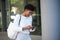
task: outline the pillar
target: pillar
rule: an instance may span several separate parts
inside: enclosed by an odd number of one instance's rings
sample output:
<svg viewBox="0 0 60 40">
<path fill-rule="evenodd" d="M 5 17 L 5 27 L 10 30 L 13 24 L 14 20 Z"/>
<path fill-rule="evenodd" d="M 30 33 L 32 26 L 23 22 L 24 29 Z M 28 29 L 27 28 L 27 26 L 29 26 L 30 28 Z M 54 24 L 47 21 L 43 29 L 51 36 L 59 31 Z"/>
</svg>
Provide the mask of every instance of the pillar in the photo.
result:
<svg viewBox="0 0 60 40">
<path fill-rule="evenodd" d="M 42 40 L 59 40 L 59 0 L 41 0 L 41 18 L 42 30 Z"/>
<path fill-rule="evenodd" d="M 7 22 L 7 18 L 6 15 L 7 17 L 6 8 L 6 0 L 1 0 L 2 2 L 2 31 L 6 31 L 7 26 L 6 28 L 7 24 L 7 23 L 6 20 Z"/>
</svg>

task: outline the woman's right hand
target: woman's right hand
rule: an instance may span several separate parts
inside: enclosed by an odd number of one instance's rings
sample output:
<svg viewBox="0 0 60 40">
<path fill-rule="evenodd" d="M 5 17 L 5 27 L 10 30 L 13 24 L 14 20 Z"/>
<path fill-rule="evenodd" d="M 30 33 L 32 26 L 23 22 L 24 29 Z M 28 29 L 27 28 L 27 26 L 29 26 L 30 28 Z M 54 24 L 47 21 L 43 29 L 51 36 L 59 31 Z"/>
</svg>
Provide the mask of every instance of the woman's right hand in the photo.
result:
<svg viewBox="0 0 60 40">
<path fill-rule="evenodd" d="M 30 25 L 26 27 L 21 28 L 23 29 L 21 30 L 29 30 L 33 28 L 33 26 L 32 28 Z"/>
</svg>

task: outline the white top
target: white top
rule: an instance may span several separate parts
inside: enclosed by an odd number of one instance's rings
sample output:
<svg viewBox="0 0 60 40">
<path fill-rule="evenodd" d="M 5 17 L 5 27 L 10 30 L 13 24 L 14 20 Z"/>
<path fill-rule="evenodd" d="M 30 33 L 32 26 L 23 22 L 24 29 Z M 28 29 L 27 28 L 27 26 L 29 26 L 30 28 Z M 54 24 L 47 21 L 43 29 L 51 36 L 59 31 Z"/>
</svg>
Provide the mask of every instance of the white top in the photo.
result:
<svg viewBox="0 0 60 40">
<path fill-rule="evenodd" d="M 32 30 L 24 30 L 23 32 L 22 27 L 30 26 L 28 25 L 32 26 L 32 16 L 27 17 L 17 14 L 15 19 L 14 20 L 15 25 L 14 23 L 15 27 L 14 26 L 15 30 L 16 31 L 26 34 L 30 34 L 30 32 L 36 31 L 31 29 Z M 20 24 L 21 25 L 18 25 L 20 17 L 21 17 Z M 17 28 L 17 26 L 18 26 L 18 27 Z"/>
</svg>

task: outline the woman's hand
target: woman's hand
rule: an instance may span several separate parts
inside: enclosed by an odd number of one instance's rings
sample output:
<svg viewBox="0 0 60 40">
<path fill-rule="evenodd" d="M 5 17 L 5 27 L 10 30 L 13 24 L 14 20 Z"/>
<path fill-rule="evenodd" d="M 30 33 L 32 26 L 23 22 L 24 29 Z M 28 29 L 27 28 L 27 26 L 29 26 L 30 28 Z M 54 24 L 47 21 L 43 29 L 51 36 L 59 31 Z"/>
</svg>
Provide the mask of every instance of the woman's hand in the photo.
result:
<svg viewBox="0 0 60 40">
<path fill-rule="evenodd" d="M 32 30 L 36 29 L 36 27 L 34 26 L 32 26 Z"/>
<path fill-rule="evenodd" d="M 26 26 L 28 27 L 23 27 L 22 30 L 27 30 L 34 29 L 34 27 L 30 26 Z"/>
</svg>

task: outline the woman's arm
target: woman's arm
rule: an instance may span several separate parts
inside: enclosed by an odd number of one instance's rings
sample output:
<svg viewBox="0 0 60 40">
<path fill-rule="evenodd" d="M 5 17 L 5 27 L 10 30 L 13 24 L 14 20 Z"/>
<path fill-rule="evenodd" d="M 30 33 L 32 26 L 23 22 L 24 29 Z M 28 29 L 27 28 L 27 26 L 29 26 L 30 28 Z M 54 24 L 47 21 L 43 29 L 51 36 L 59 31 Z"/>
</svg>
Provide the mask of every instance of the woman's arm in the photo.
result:
<svg viewBox="0 0 60 40">
<path fill-rule="evenodd" d="M 20 16 L 21 15 L 17 14 L 14 20 L 14 30 L 19 32 L 22 31 L 22 27 L 17 27 L 19 26 L 19 22 Z"/>
</svg>

